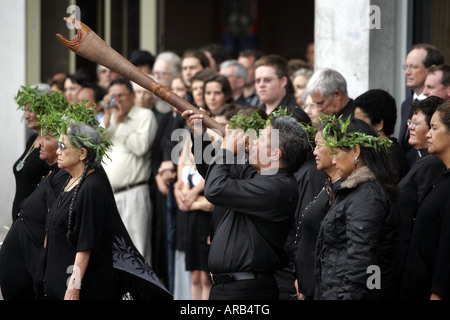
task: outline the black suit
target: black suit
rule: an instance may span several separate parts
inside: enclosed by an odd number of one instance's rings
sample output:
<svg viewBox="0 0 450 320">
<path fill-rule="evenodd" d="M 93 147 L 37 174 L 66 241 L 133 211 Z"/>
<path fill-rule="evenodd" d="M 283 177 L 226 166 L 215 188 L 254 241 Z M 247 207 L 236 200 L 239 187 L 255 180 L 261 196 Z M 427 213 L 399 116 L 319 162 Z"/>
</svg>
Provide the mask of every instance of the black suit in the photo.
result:
<svg viewBox="0 0 450 320">
<path fill-rule="evenodd" d="M 410 108 L 413 101 L 413 97 L 412 95 L 407 98 L 403 102 L 401 106 L 401 122 L 398 141 L 400 146 L 404 152 L 407 159 L 411 166 L 418 158 L 418 154 L 416 150 L 408 143 L 409 137 L 409 132 L 407 124 L 407 120 L 412 117 L 411 108 Z"/>
</svg>

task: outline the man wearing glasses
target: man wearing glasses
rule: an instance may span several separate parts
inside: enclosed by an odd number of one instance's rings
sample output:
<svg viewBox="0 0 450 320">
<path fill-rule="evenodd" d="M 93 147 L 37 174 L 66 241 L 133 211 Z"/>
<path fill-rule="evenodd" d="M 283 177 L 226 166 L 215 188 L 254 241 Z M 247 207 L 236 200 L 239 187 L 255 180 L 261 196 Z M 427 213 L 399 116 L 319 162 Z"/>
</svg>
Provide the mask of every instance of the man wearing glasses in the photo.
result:
<svg viewBox="0 0 450 320">
<path fill-rule="evenodd" d="M 414 46 L 407 56 L 406 63 L 403 67 L 405 71 L 406 81 L 406 86 L 411 89 L 413 94 L 408 97 L 402 104 L 401 109 L 401 123 L 398 141 L 407 158 L 410 165 L 417 159 L 417 153 L 413 147 L 408 143 L 409 137 L 409 130 L 407 124 L 407 120 L 411 118 L 412 115 L 410 107 L 413 101 L 417 100 L 421 101 L 427 97 L 423 93 L 425 86 L 425 81 L 428 75 L 428 71 L 432 66 L 439 65 L 444 63 L 444 58 L 437 48 L 428 44 L 420 44 Z"/>
<path fill-rule="evenodd" d="M 135 105 L 135 95 L 130 81 L 123 79 L 118 79 L 111 82 L 109 89 L 109 99 L 115 98 L 115 106 L 106 109 L 100 125 L 106 128 L 107 138 L 111 140 L 113 144 L 112 148 L 108 155 L 110 159 L 105 159 L 104 168 L 110 181 L 120 215 L 134 243 L 147 262 L 151 262 L 151 220 L 152 213 L 148 181 L 150 176 L 150 151 L 156 132 L 157 124 L 153 111 Z"/>
</svg>

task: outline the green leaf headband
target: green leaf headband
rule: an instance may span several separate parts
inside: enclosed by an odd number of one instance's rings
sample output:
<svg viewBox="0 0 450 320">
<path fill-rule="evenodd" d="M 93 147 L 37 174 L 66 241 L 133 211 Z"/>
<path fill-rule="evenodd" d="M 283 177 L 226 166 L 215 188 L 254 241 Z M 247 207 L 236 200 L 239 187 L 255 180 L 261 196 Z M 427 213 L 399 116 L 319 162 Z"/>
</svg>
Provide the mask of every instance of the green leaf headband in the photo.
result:
<svg viewBox="0 0 450 320">
<path fill-rule="evenodd" d="M 53 112 L 55 110 L 63 110 L 67 108 L 68 102 L 60 92 L 54 92 L 52 91 L 48 92 L 44 90 L 40 90 L 39 86 L 28 84 L 26 86 L 22 86 L 15 97 L 15 100 L 18 105 L 17 109 L 25 111 L 27 109 L 35 113 L 39 121 L 40 121 L 43 116 Z"/>
<path fill-rule="evenodd" d="M 91 149 L 95 152 L 97 160 L 102 163 L 104 156 L 108 157 L 107 152 L 112 145 L 112 142 L 106 138 L 106 129 L 100 126 L 96 119 L 92 108 L 87 108 L 84 103 L 80 104 L 68 104 L 65 109 L 59 108 L 55 108 L 42 115 L 40 121 L 37 123 L 41 126 L 43 134 L 48 134 L 53 136 L 68 135 L 70 143 L 79 151 L 81 151 L 81 147 L 76 143 L 75 138 L 79 141 L 86 147 Z M 68 128 L 74 124 L 85 124 L 91 126 L 97 133 L 100 141 L 99 145 L 92 142 L 92 137 L 87 138 L 85 134 L 78 134 L 74 132 L 68 132 Z"/>
<path fill-rule="evenodd" d="M 349 116 L 345 122 L 342 119 L 342 114 L 337 120 L 335 115 L 328 115 L 320 114 L 320 121 L 326 125 L 323 131 L 323 137 L 326 143 L 325 144 L 331 151 L 334 148 L 340 148 L 345 147 L 352 148 L 357 144 L 363 147 L 372 148 L 378 152 L 382 151 L 387 154 L 389 153 L 389 148 L 392 144 L 392 141 L 387 138 L 382 138 L 369 135 L 360 131 L 351 132 L 347 132 L 347 129 L 351 121 L 351 116 Z M 336 124 L 340 126 L 340 133 L 336 132 L 333 128 Z M 332 155 L 338 152 L 332 151 Z"/>
</svg>

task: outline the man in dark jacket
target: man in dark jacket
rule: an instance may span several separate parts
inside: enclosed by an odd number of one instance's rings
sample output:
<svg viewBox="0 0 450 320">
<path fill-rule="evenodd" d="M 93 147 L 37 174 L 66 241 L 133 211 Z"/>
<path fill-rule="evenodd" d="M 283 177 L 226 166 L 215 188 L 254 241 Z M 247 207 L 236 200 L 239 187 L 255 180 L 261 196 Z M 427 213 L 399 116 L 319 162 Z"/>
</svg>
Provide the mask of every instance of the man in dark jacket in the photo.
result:
<svg viewBox="0 0 450 320">
<path fill-rule="evenodd" d="M 209 255 L 209 265 L 213 285 L 209 299 L 278 299 L 278 290 L 274 275 L 274 271 L 283 267 L 287 262 L 287 257 L 283 249 L 284 244 L 289 231 L 298 200 L 298 188 L 293 173 L 305 162 L 306 151 L 309 147 L 307 134 L 297 121 L 289 117 L 279 117 L 273 119 L 271 124 L 261 132 L 259 139 L 254 142 L 250 148 L 248 161 L 243 164 L 236 164 L 236 157 L 244 147 L 246 138 L 241 130 L 228 130 L 213 162 L 209 164 L 201 163 L 196 166 L 205 179 L 204 196 L 213 204 L 227 209 L 215 232 Z M 185 111 L 183 115 L 193 133 L 195 119 L 199 120 L 200 116 Z M 194 136 L 194 148 L 197 140 Z"/>
</svg>

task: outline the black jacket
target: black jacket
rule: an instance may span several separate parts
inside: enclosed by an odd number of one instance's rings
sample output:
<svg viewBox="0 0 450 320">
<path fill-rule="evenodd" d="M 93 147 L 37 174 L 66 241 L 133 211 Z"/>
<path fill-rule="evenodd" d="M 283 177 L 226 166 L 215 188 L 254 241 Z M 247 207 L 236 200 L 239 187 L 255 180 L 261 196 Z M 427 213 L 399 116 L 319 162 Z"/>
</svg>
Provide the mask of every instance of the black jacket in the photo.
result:
<svg viewBox="0 0 450 320">
<path fill-rule="evenodd" d="M 318 238 L 316 252 L 316 273 L 317 283 L 315 299 L 336 300 L 352 300 L 393 298 L 393 288 L 394 260 L 398 229 L 398 214 L 388 195 L 383 187 L 377 182 L 375 177 L 368 167 L 364 166 L 353 173 L 341 184 L 341 188 L 336 191 L 336 201 L 326 215 L 322 223 Z M 372 274 L 368 268 L 372 266 L 378 266 L 381 273 L 381 289 L 370 289 L 368 285 L 369 278 Z"/>
<path fill-rule="evenodd" d="M 432 293 L 439 295 L 444 300 L 448 300 L 450 296 L 450 257 L 449 253 L 450 249 L 450 199 L 448 195 L 450 184 L 450 171 L 448 168 L 438 180 L 425 191 L 424 196 L 417 209 L 414 216 L 415 218 L 411 239 L 409 243 L 408 251 L 402 285 L 402 299 L 428 300 Z"/>
<path fill-rule="evenodd" d="M 270 175 L 262 175 L 257 173 L 253 167 L 248 164 L 226 164 L 226 151 L 221 149 L 216 159 L 222 157 L 222 164 L 218 160 L 205 167 L 204 163 L 197 166 L 199 171 L 205 178 L 204 195 L 212 204 L 228 209 L 217 228 L 210 248 L 209 259 L 209 267 L 212 273 L 220 273 L 249 271 L 271 273 L 287 264 L 287 255 L 282 249 L 287 237 L 298 199 L 297 183 L 293 175 L 285 169 L 279 169 L 277 173 Z"/>
</svg>

